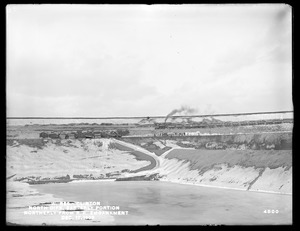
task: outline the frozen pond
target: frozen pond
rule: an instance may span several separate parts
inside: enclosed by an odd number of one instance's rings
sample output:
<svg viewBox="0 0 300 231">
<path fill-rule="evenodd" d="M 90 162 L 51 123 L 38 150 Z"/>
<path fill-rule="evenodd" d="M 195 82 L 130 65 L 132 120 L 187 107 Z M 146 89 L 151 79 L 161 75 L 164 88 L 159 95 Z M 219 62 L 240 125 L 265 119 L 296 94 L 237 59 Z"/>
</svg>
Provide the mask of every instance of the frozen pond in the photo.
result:
<svg viewBox="0 0 300 231">
<path fill-rule="evenodd" d="M 263 193 L 203 187 L 165 182 L 149 181 L 138 181 L 117 182 L 112 181 L 108 182 L 92 182 L 64 184 L 49 184 L 32 186 L 40 192 L 53 194 L 56 197 L 62 198 L 66 201 L 84 202 L 89 201 L 96 201 L 100 202 L 102 206 L 119 206 L 121 210 L 127 210 L 129 215 L 123 216 L 114 216 L 114 224 L 120 225 L 124 224 L 139 225 L 154 225 L 158 224 L 163 225 L 185 225 L 218 224 L 238 225 L 243 224 L 247 225 L 266 224 L 292 224 L 292 195 L 287 195 L 271 194 Z M 264 213 L 267 209 L 277 211 L 274 213 Z"/>
</svg>

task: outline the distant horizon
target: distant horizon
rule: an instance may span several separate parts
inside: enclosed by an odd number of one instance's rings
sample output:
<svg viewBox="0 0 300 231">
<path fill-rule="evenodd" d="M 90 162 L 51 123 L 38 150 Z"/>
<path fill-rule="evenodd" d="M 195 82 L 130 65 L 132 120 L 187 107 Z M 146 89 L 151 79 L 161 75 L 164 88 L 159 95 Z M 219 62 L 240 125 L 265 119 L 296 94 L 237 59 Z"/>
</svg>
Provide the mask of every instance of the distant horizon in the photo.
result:
<svg viewBox="0 0 300 231">
<path fill-rule="evenodd" d="M 34 117 L 30 116 L 24 117 L 15 117 L 17 116 L 11 117 L 5 117 L 8 119 L 116 119 L 143 118 L 165 118 L 167 115 L 163 116 L 121 116 L 101 117 Z M 235 116 L 244 115 L 271 114 L 288 113 L 295 112 L 293 111 L 274 111 L 270 112 L 253 112 L 233 113 L 224 113 L 212 114 L 192 115 L 177 115 L 171 116 L 169 117 L 174 117 L 178 118 L 183 117 L 200 117 L 219 116 Z"/>
</svg>

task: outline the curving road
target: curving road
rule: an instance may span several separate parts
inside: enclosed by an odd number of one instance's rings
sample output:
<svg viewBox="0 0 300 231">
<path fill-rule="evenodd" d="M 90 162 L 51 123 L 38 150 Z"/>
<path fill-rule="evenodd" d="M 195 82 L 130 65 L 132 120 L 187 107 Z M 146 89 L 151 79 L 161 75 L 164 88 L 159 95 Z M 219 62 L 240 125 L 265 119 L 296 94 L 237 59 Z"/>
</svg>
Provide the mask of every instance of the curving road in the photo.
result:
<svg viewBox="0 0 300 231">
<path fill-rule="evenodd" d="M 155 160 L 155 167 L 154 167 L 151 169 L 147 169 L 147 172 L 149 170 L 154 170 L 158 168 L 159 168 L 160 164 L 160 160 L 159 159 L 155 154 L 156 153 L 153 153 L 143 148 L 130 143 L 112 138 L 111 140 L 114 142 L 115 142 L 121 145 L 125 146 L 134 150 L 142 153 L 146 155 L 147 155 Z M 146 171 L 146 170 L 142 170 L 145 171 Z"/>
</svg>

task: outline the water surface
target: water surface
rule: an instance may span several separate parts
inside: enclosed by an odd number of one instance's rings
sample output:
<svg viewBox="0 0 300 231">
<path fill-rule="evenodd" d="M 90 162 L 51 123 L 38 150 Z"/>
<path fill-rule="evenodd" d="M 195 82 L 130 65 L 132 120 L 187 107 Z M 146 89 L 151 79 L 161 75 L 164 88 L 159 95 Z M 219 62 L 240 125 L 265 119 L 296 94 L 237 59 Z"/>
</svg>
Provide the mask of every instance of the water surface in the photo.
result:
<svg viewBox="0 0 300 231">
<path fill-rule="evenodd" d="M 133 225 L 154 225 L 158 224 L 163 225 L 191 225 L 214 224 L 242 225 L 271 224 L 292 224 L 292 196 L 225 189 L 212 188 L 164 182 L 150 181 L 121 181 L 117 182 L 111 181 L 106 182 L 67 183 L 38 185 L 32 186 L 37 189 L 42 193 L 49 193 L 66 201 L 76 201 L 80 202 L 91 201 L 100 201 L 101 205 L 120 206 L 120 210 L 129 210 L 129 216 L 114 216 L 116 225 L 124 225 L 128 224 Z M 278 213 L 264 213 L 266 209 L 274 210 L 278 210 Z"/>
</svg>

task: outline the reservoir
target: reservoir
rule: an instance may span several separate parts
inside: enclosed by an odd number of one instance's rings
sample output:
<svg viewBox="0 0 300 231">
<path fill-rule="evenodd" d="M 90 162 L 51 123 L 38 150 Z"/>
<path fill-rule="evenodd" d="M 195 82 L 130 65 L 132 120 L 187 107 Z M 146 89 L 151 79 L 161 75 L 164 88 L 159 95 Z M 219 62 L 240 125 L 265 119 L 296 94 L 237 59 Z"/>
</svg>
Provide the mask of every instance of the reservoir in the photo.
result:
<svg viewBox="0 0 300 231">
<path fill-rule="evenodd" d="M 113 215 L 113 224 L 118 225 L 204 225 L 208 224 L 215 225 L 262 225 L 269 224 L 273 225 L 282 224 L 292 224 L 292 195 L 286 195 L 215 188 L 188 185 L 159 181 L 110 181 L 108 182 L 88 182 L 70 183 L 48 184 L 30 186 L 36 189 L 41 193 L 50 194 L 57 198 L 61 198 L 65 201 L 70 202 L 100 202 L 103 208 L 120 208 L 121 211 L 128 211 L 128 214 L 117 215 Z"/>
</svg>

